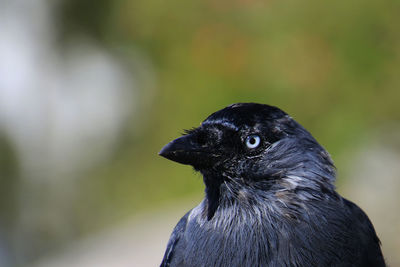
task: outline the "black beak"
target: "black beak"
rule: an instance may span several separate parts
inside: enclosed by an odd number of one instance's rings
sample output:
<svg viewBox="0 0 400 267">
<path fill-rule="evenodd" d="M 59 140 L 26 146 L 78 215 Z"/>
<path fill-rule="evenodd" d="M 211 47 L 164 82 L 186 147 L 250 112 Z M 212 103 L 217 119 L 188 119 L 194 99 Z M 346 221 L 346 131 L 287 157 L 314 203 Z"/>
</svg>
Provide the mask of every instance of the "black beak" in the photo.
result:
<svg viewBox="0 0 400 267">
<path fill-rule="evenodd" d="M 207 145 L 203 145 L 199 144 L 195 135 L 196 134 L 187 134 L 172 141 L 162 148 L 158 154 L 168 159 L 179 163 L 191 165 L 197 168 L 208 166 L 220 156 L 214 153 L 213 153 Z"/>
</svg>

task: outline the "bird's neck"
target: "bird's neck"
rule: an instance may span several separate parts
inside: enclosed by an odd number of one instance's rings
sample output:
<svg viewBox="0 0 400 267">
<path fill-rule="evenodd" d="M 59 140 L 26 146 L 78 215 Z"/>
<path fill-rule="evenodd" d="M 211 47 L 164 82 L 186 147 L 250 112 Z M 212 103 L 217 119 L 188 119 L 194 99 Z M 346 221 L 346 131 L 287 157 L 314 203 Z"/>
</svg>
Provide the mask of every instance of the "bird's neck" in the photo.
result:
<svg viewBox="0 0 400 267">
<path fill-rule="evenodd" d="M 257 200 L 256 195 L 262 195 L 264 200 L 269 199 L 268 203 L 272 205 L 275 200 L 281 203 L 291 200 L 285 205 L 290 206 L 292 202 L 301 202 L 307 200 L 308 197 L 322 196 L 328 194 L 336 197 L 335 187 L 331 182 L 334 178 L 334 167 L 330 165 L 325 165 L 324 168 L 316 168 L 316 166 L 307 166 L 307 164 L 290 170 L 285 173 L 280 173 L 279 177 L 266 177 L 262 180 L 254 180 L 244 184 L 243 179 L 235 178 L 224 179 L 224 177 L 218 176 L 208 173 L 203 173 L 205 188 L 205 197 L 203 215 L 207 220 L 211 220 L 220 205 L 227 207 L 236 202 L 247 202 L 251 200 Z M 312 172 L 308 171 L 312 168 Z M 286 197 L 290 194 L 290 198 Z"/>
<path fill-rule="evenodd" d="M 218 207 L 220 202 L 220 198 L 221 194 L 220 189 L 223 179 L 220 177 L 215 177 L 214 175 L 208 174 L 203 174 L 204 176 L 205 190 L 205 203 L 206 205 L 204 211 L 204 217 L 205 215 L 209 221 L 214 215 Z"/>
</svg>

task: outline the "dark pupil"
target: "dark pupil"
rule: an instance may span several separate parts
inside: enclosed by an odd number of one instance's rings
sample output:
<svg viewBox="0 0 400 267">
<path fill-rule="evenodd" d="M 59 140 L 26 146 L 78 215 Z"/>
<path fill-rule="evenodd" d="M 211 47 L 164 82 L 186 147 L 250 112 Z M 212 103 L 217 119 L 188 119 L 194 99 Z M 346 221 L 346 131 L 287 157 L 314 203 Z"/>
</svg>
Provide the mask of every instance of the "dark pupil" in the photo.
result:
<svg viewBox="0 0 400 267">
<path fill-rule="evenodd" d="M 252 145 L 256 143 L 256 141 L 254 137 L 253 137 L 251 138 L 250 138 L 249 142 L 251 143 L 249 144 L 253 144 Z"/>
</svg>

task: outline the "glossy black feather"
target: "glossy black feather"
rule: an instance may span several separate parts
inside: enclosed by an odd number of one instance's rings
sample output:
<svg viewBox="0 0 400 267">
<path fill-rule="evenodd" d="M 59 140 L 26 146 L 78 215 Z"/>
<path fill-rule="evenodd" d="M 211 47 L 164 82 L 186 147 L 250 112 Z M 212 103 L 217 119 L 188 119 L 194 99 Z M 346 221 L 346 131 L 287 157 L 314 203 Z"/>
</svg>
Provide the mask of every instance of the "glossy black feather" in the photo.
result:
<svg viewBox="0 0 400 267">
<path fill-rule="evenodd" d="M 166 251 L 165 252 L 162 263 L 161 262 L 161 267 L 166 267 L 170 266 L 171 261 L 173 256 L 174 256 L 174 251 L 176 246 L 180 239 L 183 235 L 186 228 L 187 219 L 190 212 L 190 211 L 183 216 L 175 227 L 168 242 Z"/>
<path fill-rule="evenodd" d="M 366 214 L 356 205 L 340 196 L 334 189 L 335 168 L 329 155 L 305 129 L 284 112 L 275 107 L 251 103 L 238 103 L 211 114 L 198 128 L 190 130 L 182 137 L 171 142 L 159 153 L 164 157 L 185 164 L 191 165 L 203 174 L 205 186 L 205 199 L 181 219 L 171 235 L 161 266 L 385 266 L 378 238 L 373 227 Z M 258 136 L 260 143 L 254 147 L 246 145 L 247 136 Z"/>
</svg>

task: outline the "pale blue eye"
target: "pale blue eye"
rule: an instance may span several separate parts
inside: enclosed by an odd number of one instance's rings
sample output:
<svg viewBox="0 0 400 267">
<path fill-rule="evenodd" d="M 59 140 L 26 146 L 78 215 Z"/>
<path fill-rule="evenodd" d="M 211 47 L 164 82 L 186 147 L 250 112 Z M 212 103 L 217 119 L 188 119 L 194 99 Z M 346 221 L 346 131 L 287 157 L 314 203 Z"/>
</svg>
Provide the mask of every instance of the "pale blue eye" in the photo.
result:
<svg viewBox="0 0 400 267">
<path fill-rule="evenodd" d="M 259 145 L 261 141 L 260 137 L 257 135 L 251 135 L 247 137 L 245 142 L 247 147 L 251 149 L 253 149 L 259 146 Z"/>
</svg>

